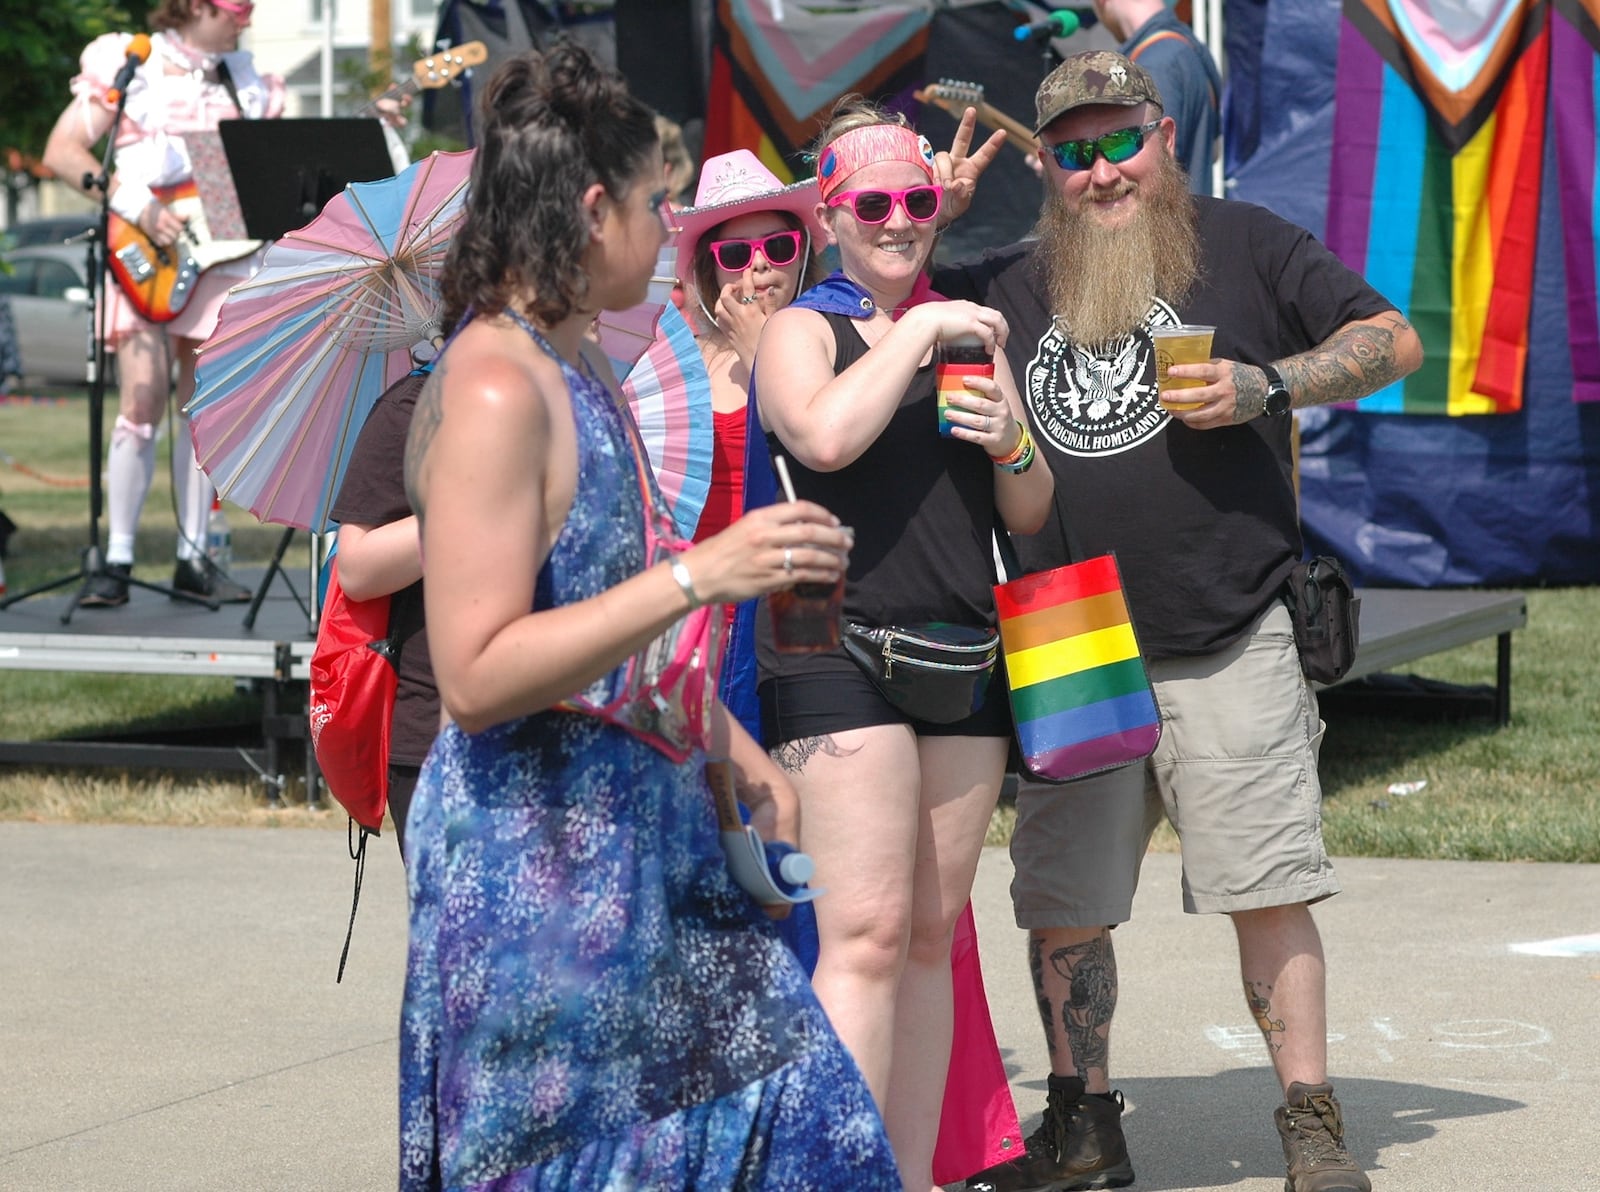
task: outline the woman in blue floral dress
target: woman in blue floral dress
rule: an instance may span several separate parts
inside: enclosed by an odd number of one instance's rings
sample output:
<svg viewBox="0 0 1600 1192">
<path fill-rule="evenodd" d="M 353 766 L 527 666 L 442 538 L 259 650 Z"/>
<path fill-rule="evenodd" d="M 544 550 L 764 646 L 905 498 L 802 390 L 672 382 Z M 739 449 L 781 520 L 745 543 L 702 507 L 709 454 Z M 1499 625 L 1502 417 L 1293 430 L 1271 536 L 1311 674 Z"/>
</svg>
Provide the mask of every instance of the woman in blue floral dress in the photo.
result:
<svg viewBox="0 0 1600 1192">
<path fill-rule="evenodd" d="M 834 582 L 847 557 L 848 539 L 830 513 L 806 501 L 762 510 L 670 559 L 646 528 L 658 501 L 598 351 L 584 336 L 597 312 L 641 302 L 663 237 L 662 161 L 651 113 L 582 50 L 565 44 L 508 61 L 488 86 L 468 209 L 447 264 L 446 317 L 459 328 L 417 404 L 407 451 L 408 490 L 421 522 L 431 652 L 447 720 L 420 775 L 406 831 L 412 913 L 401 1052 L 401 1185 L 402 1189 L 899 1190 L 899 1180 L 873 1100 L 769 921 L 727 875 L 704 769 L 706 743 L 729 756 L 753 821 L 768 839 L 796 839 L 798 810 L 790 784 L 719 703 L 696 699 L 716 652 L 698 608 L 765 594 L 795 582 Z M 665 656 L 688 663 L 679 676 L 655 666 Z"/>
</svg>

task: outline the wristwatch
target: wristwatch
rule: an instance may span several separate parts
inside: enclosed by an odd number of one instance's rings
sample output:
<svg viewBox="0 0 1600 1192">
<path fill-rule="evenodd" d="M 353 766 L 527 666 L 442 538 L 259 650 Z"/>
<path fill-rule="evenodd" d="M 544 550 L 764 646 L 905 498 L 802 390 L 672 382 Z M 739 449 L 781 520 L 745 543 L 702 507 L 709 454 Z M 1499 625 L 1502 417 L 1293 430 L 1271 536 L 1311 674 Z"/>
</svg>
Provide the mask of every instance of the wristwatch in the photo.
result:
<svg viewBox="0 0 1600 1192">
<path fill-rule="evenodd" d="M 1259 365 L 1269 385 L 1264 402 L 1263 415 L 1269 417 L 1285 415 L 1291 409 L 1291 396 L 1279 372 L 1273 365 Z"/>
</svg>

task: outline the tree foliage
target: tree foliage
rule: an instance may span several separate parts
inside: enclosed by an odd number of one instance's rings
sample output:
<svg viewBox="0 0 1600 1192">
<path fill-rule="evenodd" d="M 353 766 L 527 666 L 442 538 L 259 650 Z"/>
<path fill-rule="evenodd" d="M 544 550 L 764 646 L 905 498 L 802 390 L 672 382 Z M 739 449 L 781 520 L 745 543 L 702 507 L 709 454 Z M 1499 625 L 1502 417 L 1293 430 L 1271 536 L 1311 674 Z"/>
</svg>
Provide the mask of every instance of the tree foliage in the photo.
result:
<svg viewBox="0 0 1600 1192">
<path fill-rule="evenodd" d="M 80 52 L 89 41 L 106 31 L 137 28 L 124 5 L 103 0 L 0 0 L 0 150 L 15 150 L 36 159 L 42 152 L 51 127 L 70 99 L 69 81 L 77 73 Z"/>
</svg>

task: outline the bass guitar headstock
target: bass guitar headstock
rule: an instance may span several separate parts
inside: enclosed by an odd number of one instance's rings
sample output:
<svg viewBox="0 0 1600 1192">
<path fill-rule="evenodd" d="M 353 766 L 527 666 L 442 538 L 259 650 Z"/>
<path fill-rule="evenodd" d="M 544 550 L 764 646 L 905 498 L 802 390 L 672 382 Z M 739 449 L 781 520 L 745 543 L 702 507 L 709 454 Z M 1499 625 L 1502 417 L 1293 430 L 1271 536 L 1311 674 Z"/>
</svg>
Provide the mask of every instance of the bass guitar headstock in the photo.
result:
<svg viewBox="0 0 1600 1192">
<path fill-rule="evenodd" d="M 487 59 L 487 47 L 483 42 L 474 41 L 436 52 L 415 62 L 413 66 L 413 78 L 418 87 L 428 89 L 440 88 L 456 80 L 465 72 L 475 66 L 483 64 Z"/>
</svg>

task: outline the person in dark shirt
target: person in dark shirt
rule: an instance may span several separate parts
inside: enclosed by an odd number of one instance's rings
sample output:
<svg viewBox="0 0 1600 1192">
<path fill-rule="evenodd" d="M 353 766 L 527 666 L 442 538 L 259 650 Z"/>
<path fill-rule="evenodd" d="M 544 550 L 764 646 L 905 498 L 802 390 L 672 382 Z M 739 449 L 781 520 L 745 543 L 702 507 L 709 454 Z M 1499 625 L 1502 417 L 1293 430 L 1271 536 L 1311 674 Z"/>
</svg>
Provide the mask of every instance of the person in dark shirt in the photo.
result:
<svg viewBox="0 0 1600 1192">
<path fill-rule="evenodd" d="M 1030 962 L 1052 1059 L 1045 1119 L 1023 1158 L 979 1174 L 967 1186 L 977 1192 L 1122 1187 L 1134 1179 L 1120 1125 L 1121 1095 L 1110 1090 L 1109 1039 L 1118 986 L 1109 927 L 1127 920 L 1148 836 L 1164 813 L 1182 841 L 1185 911 L 1229 915 L 1236 930 L 1246 1002 L 1263 1035 L 1285 1099 L 1274 1115 L 1286 1155 L 1289 1192 L 1367 1192 L 1371 1185 L 1344 1147 L 1341 1110 L 1326 1076 L 1325 962 L 1309 905 L 1339 890 L 1321 838 L 1317 755 L 1323 731 L 1314 691 L 1302 674 L 1281 590 L 1303 548 L 1290 472 L 1290 408 L 1357 400 L 1419 367 L 1421 341 L 1399 311 L 1304 231 L 1252 205 L 1191 195 L 1174 153 L 1175 127 L 1148 72 L 1115 51 L 1092 51 L 1067 58 L 1037 89 L 1037 127 L 1047 186 L 1036 238 L 934 274 L 938 290 L 1001 310 L 1011 330 L 1006 347 L 1039 448 L 1056 475 L 1055 508 L 1044 533 L 1016 542 L 1025 567 L 1040 568 L 1114 550 L 1162 712 L 1162 739 L 1149 761 L 1059 787 L 1022 783 L 1012 846 L 1016 922 L 1030 931 Z M 1194 408 L 1170 411 L 1158 401 L 1152 327 L 1205 323 L 1216 327 L 1210 362 L 1171 366 L 1171 375 L 1203 382 L 1183 393 Z"/>
<path fill-rule="evenodd" d="M 1184 168 L 1194 193 L 1217 195 L 1213 174 L 1221 133 L 1222 80 L 1210 51 L 1164 0 L 1095 0 L 1094 7 L 1105 27 L 1120 40 L 1117 50 L 1148 72 L 1163 98 L 1163 114 L 1175 121 L 1175 160 Z"/>
<path fill-rule="evenodd" d="M 416 518 L 407 499 L 404 484 L 404 448 L 414 406 L 430 370 L 421 367 L 396 382 L 378 398 L 361 429 L 331 515 L 338 525 L 339 582 L 351 599 L 363 600 L 391 594 L 390 635 L 399 640 L 396 698 L 391 724 L 388 806 L 403 857 L 406 814 L 421 765 L 437 731 L 440 713 L 439 698 L 428 654 L 423 614 L 422 564 Z"/>
</svg>

